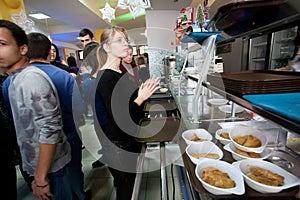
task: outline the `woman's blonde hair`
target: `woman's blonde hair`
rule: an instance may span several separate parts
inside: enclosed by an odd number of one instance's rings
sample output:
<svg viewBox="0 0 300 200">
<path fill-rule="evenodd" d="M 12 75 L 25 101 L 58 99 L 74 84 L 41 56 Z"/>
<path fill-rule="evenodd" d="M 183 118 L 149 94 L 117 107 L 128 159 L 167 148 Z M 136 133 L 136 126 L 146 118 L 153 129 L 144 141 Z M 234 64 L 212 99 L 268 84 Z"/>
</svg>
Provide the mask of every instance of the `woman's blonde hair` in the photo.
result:
<svg viewBox="0 0 300 200">
<path fill-rule="evenodd" d="M 114 37 L 117 32 L 120 32 L 124 34 L 126 39 L 128 39 L 128 36 L 126 32 L 126 29 L 122 27 L 118 26 L 113 26 L 112 28 L 106 29 L 105 29 L 101 35 L 100 40 L 101 42 L 98 48 L 97 53 L 97 58 L 99 63 L 99 67 L 98 69 L 100 70 L 106 62 L 107 60 L 107 53 L 104 48 L 104 44 L 106 44 Z"/>
</svg>

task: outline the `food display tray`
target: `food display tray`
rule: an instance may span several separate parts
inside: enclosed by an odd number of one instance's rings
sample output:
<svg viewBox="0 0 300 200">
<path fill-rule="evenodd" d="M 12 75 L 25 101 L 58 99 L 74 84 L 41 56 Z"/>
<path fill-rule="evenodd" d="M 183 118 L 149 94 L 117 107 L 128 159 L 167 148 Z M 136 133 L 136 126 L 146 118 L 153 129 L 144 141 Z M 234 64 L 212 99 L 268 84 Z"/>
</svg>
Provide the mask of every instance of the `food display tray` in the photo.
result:
<svg viewBox="0 0 300 200">
<path fill-rule="evenodd" d="M 246 188 L 245 194 L 241 195 L 215 195 L 205 190 L 201 183 L 197 178 L 195 172 L 196 165 L 192 162 L 188 156 L 185 151 L 186 146 L 185 141 L 181 138 L 179 142 L 180 148 L 183 153 L 182 156 L 184 164 L 185 167 L 188 173 L 192 187 L 199 193 L 214 199 L 266 199 L 271 198 L 275 200 L 275 199 L 279 199 L 291 197 L 295 195 L 299 190 L 299 186 L 296 186 L 282 191 L 278 193 L 260 193 L 256 191 L 251 188 L 245 183 L 245 190 Z M 234 162 L 234 160 L 229 152 L 225 151 L 223 151 L 224 155 L 222 160 L 226 161 L 226 162 L 230 163 Z M 223 149 L 223 145 L 217 141 L 217 145 L 222 149 Z"/>
<path fill-rule="evenodd" d="M 207 80 L 211 85 L 220 89 L 224 89 L 225 91 L 230 92 L 241 95 L 248 94 L 265 94 L 287 92 L 299 92 L 300 90 L 299 83 L 300 85 L 300 73 L 296 72 L 270 71 L 272 70 L 252 70 L 250 71 L 246 71 L 223 73 L 213 73 L 207 75 Z"/>
</svg>

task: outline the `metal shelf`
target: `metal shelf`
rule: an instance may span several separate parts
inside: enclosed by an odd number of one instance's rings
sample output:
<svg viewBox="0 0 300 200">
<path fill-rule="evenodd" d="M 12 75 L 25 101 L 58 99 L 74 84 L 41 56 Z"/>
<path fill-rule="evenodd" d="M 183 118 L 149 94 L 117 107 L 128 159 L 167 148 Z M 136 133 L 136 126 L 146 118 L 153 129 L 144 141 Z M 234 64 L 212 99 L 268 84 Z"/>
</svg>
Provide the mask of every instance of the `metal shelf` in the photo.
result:
<svg viewBox="0 0 300 200">
<path fill-rule="evenodd" d="M 236 95 L 222 90 L 216 87 L 212 86 L 207 82 L 203 82 L 202 85 L 207 88 L 219 94 L 224 96 L 228 99 L 252 111 L 263 117 L 272 121 L 290 131 L 300 134 L 299 129 L 300 131 L 300 124 L 296 122 L 279 115 L 272 112 L 266 110 L 258 106 L 254 105 L 240 97 Z"/>
</svg>

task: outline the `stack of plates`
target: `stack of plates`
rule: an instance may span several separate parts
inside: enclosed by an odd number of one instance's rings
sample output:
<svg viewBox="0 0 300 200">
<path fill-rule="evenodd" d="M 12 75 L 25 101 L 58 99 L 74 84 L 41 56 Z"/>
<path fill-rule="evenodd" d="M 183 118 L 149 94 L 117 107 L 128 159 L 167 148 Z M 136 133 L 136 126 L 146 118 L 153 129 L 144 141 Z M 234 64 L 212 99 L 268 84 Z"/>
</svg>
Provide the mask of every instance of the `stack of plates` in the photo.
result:
<svg viewBox="0 0 300 200">
<path fill-rule="evenodd" d="M 220 111 L 227 113 L 231 113 L 232 107 L 232 105 L 223 105 L 218 107 Z M 236 113 L 240 113 L 244 111 L 244 108 L 240 106 L 236 105 L 235 104 L 235 108 L 234 112 Z"/>
<path fill-rule="evenodd" d="M 224 105 L 226 105 L 228 101 L 227 99 L 217 98 L 212 98 L 214 99 L 209 99 L 208 102 L 209 104 L 217 106 Z"/>
</svg>

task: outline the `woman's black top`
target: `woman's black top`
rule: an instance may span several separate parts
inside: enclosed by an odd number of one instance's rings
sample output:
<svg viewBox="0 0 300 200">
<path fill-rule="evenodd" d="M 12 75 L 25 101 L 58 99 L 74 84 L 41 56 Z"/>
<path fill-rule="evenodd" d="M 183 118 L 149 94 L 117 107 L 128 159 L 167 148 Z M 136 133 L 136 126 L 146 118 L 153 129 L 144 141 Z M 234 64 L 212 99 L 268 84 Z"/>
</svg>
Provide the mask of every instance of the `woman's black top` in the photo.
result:
<svg viewBox="0 0 300 200">
<path fill-rule="evenodd" d="M 107 122 L 105 130 L 105 134 L 110 140 L 115 141 L 128 141 L 132 140 L 136 136 L 137 130 L 137 125 L 139 121 L 143 118 L 143 105 L 139 106 L 133 101 L 136 99 L 138 90 L 137 86 L 134 84 L 132 82 L 126 74 L 117 72 L 109 69 L 99 71 L 97 78 L 98 80 L 97 89 L 97 93 L 101 99 L 107 113 Z"/>
</svg>

